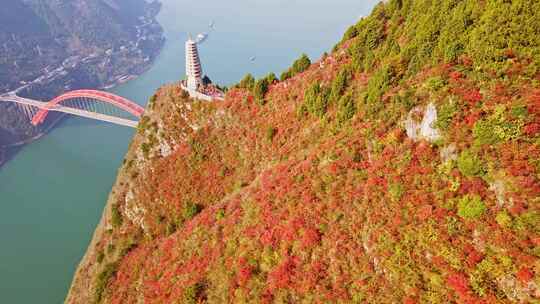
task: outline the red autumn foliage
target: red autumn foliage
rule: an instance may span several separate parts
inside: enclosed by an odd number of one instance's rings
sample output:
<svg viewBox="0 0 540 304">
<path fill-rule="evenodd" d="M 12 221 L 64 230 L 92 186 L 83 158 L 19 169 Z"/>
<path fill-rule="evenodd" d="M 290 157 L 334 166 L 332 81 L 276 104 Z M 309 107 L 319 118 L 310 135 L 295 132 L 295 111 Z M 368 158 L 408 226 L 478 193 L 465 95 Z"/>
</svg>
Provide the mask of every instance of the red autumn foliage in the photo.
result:
<svg viewBox="0 0 540 304">
<path fill-rule="evenodd" d="M 469 267 L 473 267 L 478 263 L 483 260 L 484 256 L 483 254 L 479 252 L 471 245 L 466 245 L 465 247 L 464 245 L 464 250 L 467 256 L 466 260 Z"/>
<path fill-rule="evenodd" d="M 414 299 L 410 297 L 406 297 L 405 299 L 404 297 L 403 304 L 415 304 L 417 303 Z"/>
<path fill-rule="evenodd" d="M 242 287 L 245 286 L 252 276 L 253 268 L 249 265 L 248 264 L 245 258 L 241 258 L 238 262 L 238 270 L 236 276 L 236 281 L 238 285 Z"/>
<path fill-rule="evenodd" d="M 534 90 L 530 96 L 529 98 L 528 109 L 529 113 L 531 113 L 534 115 L 540 116 L 540 90 Z"/>
<path fill-rule="evenodd" d="M 465 275 L 461 274 L 453 274 L 448 276 L 447 281 L 448 284 L 458 295 L 463 296 L 467 296 L 470 292 L 468 279 Z"/>
<path fill-rule="evenodd" d="M 458 71 L 454 71 L 449 74 L 449 75 L 452 80 L 458 80 L 462 78 L 463 78 L 463 73 L 462 73 Z"/>
<path fill-rule="evenodd" d="M 465 122 L 469 128 L 472 128 L 476 122 L 477 121 L 479 120 L 481 116 L 481 112 L 479 111 L 472 111 L 474 112 L 470 112 L 465 118 Z"/>
<path fill-rule="evenodd" d="M 524 126 L 523 131 L 526 135 L 531 136 L 535 136 L 539 134 L 540 132 L 540 123 L 534 122 L 535 123 L 531 123 Z"/>
<path fill-rule="evenodd" d="M 482 101 L 483 97 L 479 90 L 477 89 L 471 89 L 467 91 L 465 91 L 463 96 L 464 100 L 468 102 L 469 104 L 473 106 Z"/>
<path fill-rule="evenodd" d="M 319 231 L 315 229 L 310 228 L 305 230 L 303 235 L 302 238 L 301 244 L 302 248 L 310 248 L 314 246 L 320 242 L 321 237 Z"/>
<path fill-rule="evenodd" d="M 283 262 L 274 269 L 268 273 L 268 281 L 269 289 L 273 291 L 274 290 L 282 288 L 287 288 L 291 287 L 290 284 L 292 280 L 295 273 L 296 268 L 299 263 L 299 258 L 292 256 L 285 256 Z"/>
<path fill-rule="evenodd" d="M 513 49 L 506 49 L 504 53 L 505 57 L 510 58 L 515 58 L 516 56 L 516 55 Z"/>
<path fill-rule="evenodd" d="M 430 205 L 425 205 L 418 209 L 418 213 L 417 215 L 419 219 L 423 221 L 431 217 L 433 209 L 434 208 Z"/>
<path fill-rule="evenodd" d="M 516 276 L 520 282 L 521 281 L 523 283 L 527 283 L 533 279 L 534 275 L 534 274 L 529 268 L 523 267 L 517 272 Z"/>
</svg>

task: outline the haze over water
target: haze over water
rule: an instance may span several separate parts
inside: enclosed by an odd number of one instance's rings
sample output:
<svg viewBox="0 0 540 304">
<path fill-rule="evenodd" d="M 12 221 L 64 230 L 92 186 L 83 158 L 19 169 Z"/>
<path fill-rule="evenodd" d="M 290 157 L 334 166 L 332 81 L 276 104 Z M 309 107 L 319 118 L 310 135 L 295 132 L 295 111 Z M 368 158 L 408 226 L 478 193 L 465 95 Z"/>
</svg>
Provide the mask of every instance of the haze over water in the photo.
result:
<svg viewBox="0 0 540 304">
<path fill-rule="evenodd" d="M 78 118 L 70 117 L 44 138 L 27 146 L 4 166 L 0 170 L 0 303 L 61 303 L 64 299 L 74 272 L 87 247 L 134 131 L 128 128 Z M 164 84 L 180 80 L 184 74 L 184 42 L 188 33 L 208 32 L 210 21 L 215 20 L 215 29 L 199 48 L 204 71 L 215 83 L 229 85 L 236 82 L 248 72 L 261 76 L 273 70 L 278 76 L 303 52 L 316 60 L 325 51 L 329 51 L 340 38 L 345 30 L 363 15 L 367 15 L 378 1 L 338 0 L 217 0 L 207 1 L 165 0 L 158 19 L 163 26 L 168 40 L 152 69 L 137 79 L 114 89 L 113 92 L 144 105 L 157 88 Z M 254 63 L 249 59 L 256 56 Z"/>
</svg>

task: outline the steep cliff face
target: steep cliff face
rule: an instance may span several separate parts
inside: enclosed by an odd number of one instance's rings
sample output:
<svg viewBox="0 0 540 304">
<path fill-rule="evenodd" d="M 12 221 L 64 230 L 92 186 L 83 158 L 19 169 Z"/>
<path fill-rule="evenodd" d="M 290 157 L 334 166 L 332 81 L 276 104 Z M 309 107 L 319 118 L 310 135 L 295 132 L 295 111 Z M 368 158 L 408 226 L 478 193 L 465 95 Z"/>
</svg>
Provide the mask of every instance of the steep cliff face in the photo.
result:
<svg viewBox="0 0 540 304">
<path fill-rule="evenodd" d="M 161 88 L 154 96 L 127 155 L 98 230 L 75 277 L 67 302 L 72 303 L 330 303 L 535 303 L 540 301 L 540 40 L 540 1 L 391 0 L 377 6 L 372 14 L 349 29 L 334 51 L 312 64 L 303 56 L 278 81 L 271 75 L 255 82 L 250 76 L 228 92 L 224 103 L 208 103 L 188 99 L 175 84 Z"/>
</svg>

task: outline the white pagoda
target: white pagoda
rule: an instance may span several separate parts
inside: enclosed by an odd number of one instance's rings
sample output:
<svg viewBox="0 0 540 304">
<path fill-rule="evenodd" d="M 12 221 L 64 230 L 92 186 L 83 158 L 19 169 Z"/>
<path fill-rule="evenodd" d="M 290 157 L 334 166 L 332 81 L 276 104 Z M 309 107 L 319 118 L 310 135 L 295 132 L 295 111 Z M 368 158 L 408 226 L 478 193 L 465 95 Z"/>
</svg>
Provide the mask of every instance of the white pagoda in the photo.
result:
<svg viewBox="0 0 540 304">
<path fill-rule="evenodd" d="M 187 81 L 186 85 L 188 90 L 196 91 L 202 83 L 202 69 L 198 51 L 197 43 L 190 37 L 185 44 L 186 62 L 186 71 Z"/>
<path fill-rule="evenodd" d="M 224 93 L 219 87 L 211 83 L 211 82 L 206 76 L 203 82 L 202 72 L 203 73 L 200 59 L 198 51 L 198 41 L 194 40 L 190 37 L 185 43 L 186 67 L 186 80 L 181 81 L 180 85 L 182 89 L 189 93 L 190 97 L 202 100 L 209 101 L 224 100 Z"/>
</svg>

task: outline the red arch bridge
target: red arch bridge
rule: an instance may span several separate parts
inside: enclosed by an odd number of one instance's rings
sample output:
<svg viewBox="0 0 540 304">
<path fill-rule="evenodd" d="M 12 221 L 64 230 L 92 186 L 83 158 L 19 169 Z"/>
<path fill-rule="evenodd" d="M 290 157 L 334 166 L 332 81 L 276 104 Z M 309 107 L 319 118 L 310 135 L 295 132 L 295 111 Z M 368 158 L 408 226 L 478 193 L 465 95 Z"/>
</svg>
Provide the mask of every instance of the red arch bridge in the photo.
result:
<svg viewBox="0 0 540 304">
<path fill-rule="evenodd" d="M 0 96 L 0 101 L 16 103 L 20 111 L 36 126 L 44 122 L 47 116 L 50 111 L 61 112 L 73 115 L 130 127 L 136 127 L 139 119 L 144 112 L 144 108 L 133 102 L 125 98 L 106 92 L 94 90 L 75 90 L 63 94 L 48 102 L 44 102 L 17 96 L 15 92 L 11 92 Z"/>
</svg>

